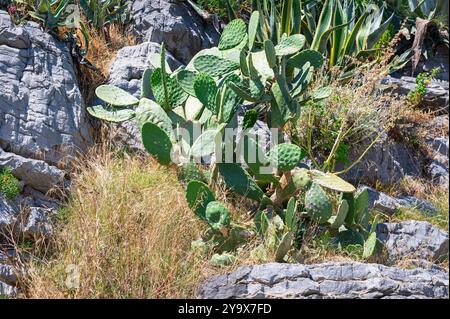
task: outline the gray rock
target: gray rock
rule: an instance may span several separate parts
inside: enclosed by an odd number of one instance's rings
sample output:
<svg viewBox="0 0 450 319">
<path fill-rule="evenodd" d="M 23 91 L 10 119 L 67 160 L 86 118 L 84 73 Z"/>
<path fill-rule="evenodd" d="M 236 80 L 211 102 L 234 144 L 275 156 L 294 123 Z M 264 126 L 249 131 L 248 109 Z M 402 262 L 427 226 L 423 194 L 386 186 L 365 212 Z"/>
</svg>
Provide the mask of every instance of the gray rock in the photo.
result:
<svg viewBox="0 0 450 319">
<path fill-rule="evenodd" d="M 133 0 L 131 6 L 131 11 L 134 23 L 132 31 L 140 42 L 154 42 L 159 43 L 164 42 L 168 50 L 180 61 L 187 64 L 198 51 L 213 46 L 218 42 L 219 36 L 213 25 L 205 21 L 184 1 L 138 0 Z"/>
<path fill-rule="evenodd" d="M 26 157 L 44 160 L 53 165 L 85 148 L 92 140 L 90 126 L 86 116 L 83 100 L 78 86 L 71 55 L 66 44 L 55 39 L 50 35 L 42 31 L 38 24 L 30 22 L 22 26 L 15 26 L 6 12 L 0 10 L 0 145 L 5 151 L 10 152 Z"/>
<path fill-rule="evenodd" d="M 368 204 L 370 209 L 375 209 L 383 212 L 389 214 L 393 214 L 400 206 L 396 198 L 390 196 L 381 192 L 379 192 L 374 189 L 366 185 L 362 185 L 358 187 L 358 191 L 368 190 L 369 203 Z"/>
<path fill-rule="evenodd" d="M 396 199 L 397 202 L 400 207 L 411 208 L 417 209 L 425 213 L 429 216 L 435 215 L 438 211 L 436 207 L 431 203 L 427 201 L 411 196 L 403 196 Z"/>
<path fill-rule="evenodd" d="M 12 167 L 12 172 L 15 176 L 26 184 L 40 191 L 45 192 L 55 187 L 62 186 L 64 183 L 65 172 L 56 167 L 48 164 L 44 161 L 27 158 L 16 154 L 3 151 L 0 146 L 0 168 L 7 166 Z"/>
<path fill-rule="evenodd" d="M 431 155 L 431 163 L 427 166 L 427 171 L 431 178 L 434 183 L 444 187 L 448 188 L 449 184 L 449 159 L 448 155 L 449 149 L 449 141 L 448 137 L 439 137 L 435 138 L 430 138 L 426 141 L 429 147 Z"/>
<path fill-rule="evenodd" d="M 367 153 L 363 159 L 348 172 L 343 177 L 354 184 L 358 184 L 362 181 L 374 184 L 377 180 L 383 184 L 390 184 L 395 182 L 405 176 L 421 176 L 423 166 L 422 162 L 414 153 L 410 151 L 406 145 L 389 140 L 387 136 L 383 136 Z M 356 160 L 361 154 L 362 146 L 350 150 L 350 161 Z"/>
<path fill-rule="evenodd" d="M 378 239 L 383 242 L 389 255 L 389 260 L 394 261 L 404 259 L 422 259 L 430 261 L 435 261 L 448 254 L 449 246 L 449 234 L 435 227 L 428 222 L 418 221 L 406 221 L 398 223 L 390 223 L 378 224 L 376 230 Z"/>
<path fill-rule="evenodd" d="M 12 266 L 5 264 L 0 264 L 0 282 L 2 282 L 8 285 L 12 285 L 13 286 L 17 284 L 18 279 L 16 275 Z"/>
<path fill-rule="evenodd" d="M 5 297 L 8 298 L 12 298 L 18 295 L 18 289 L 14 287 L 1 282 L 0 283 L 0 299 Z"/>
<path fill-rule="evenodd" d="M 14 203 L 8 200 L 0 193 L 0 239 L 3 235 L 7 235 L 14 230 L 17 221 L 19 217 L 20 211 L 19 207 Z"/>
<path fill-rule="evenodd" d="M 436 184 L 440 185 L 447 188 L 449 187 L 449 170 L 448 166 L 445 165 L 438 161 L 434 160 L 433 160 L 428 167 L 427 170 L 430 176 L 432 181 Z"/>
<path fill-rule="evenodd" d="M 235 272 L 210 278 L 200 286 L 197 296 L 203 299 L 268 298 L 330 299 L 345 298 L 372 299 L 397 298 L 448 298 L 449 275 L 446 271 L 439 269 L 419 269 L 409 270 L 389 267 L 376 264 L 355 263 L 330 263 L 306 265 L 296 264 L 279 264 L 275 263 L 240 267 Z"/>
<path fill-rule="evenodd" d="M 448 112 L 449 102 L 449 81 L 440 81 L 432 80 L 428 86 L 426 95 L 422 98 L 421 105 L 427 108 L 437 111 L 444 111 Z M 391 91 L 403 95 L 408 95 L 410 91 L 414 90 L 416 86 L 415 79 L 414 77 L 404 76 L 397 78 L 390 76 L 388 76 L 380 82 L 384 85 L 389 85 Z"/>
<path fill-rule="evenodd" d="M 28 238 L 39 238 L 51 236 L 53 234 L 54 230 L 53 224 L 51 220 L 51 216 L 57 213 L 52 209 L 47 209 L 40 207 L 30 207 L 29 210 L 26 222 L 24 224 L 22 230 L 23 235 Z"/>
</svg>

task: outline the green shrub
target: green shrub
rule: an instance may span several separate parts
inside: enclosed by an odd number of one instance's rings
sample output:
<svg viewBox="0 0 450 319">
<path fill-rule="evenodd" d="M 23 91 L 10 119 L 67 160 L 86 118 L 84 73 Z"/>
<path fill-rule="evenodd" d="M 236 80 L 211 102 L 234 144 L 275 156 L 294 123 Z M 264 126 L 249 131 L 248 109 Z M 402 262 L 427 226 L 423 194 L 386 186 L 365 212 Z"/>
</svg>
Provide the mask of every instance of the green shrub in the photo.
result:
<svg viewBox="0 0 450 319">
<path fill-rule="evenodd" d="M 12 168 L 8 166 L 7 166 L 0 170 L 0 191 L 6 198 L 11 199 L 11 200 L 16 198 L 16 197 L 20 192 L 19 180 L 12 174 Z"/>
</svg>

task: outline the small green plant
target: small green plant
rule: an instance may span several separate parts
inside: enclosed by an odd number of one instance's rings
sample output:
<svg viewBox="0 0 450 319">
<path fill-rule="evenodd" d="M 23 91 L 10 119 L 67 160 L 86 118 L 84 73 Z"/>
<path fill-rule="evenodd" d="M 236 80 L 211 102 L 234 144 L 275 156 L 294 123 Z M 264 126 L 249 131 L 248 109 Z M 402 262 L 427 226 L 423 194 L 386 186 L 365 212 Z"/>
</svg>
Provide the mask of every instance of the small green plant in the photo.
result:
<svg viewBox="0 0 450 319">
<path fill-rule="evenodd" d="M 427 88 L 431 81 L 433 79 L 440 73 L 440 69 L 438 68 L 434 68 L 429 72 L 423 72 L 416 76 L 416 87 L 409 93 L 408 98 L 413 105 L 419 105 L 422 100 L 425 96 L 427 92 Z"/>
<path fill-rule="evenodd" d="M 46 30 L 53 30 L 58 27 L 62 27 L 66 26 L 68 16 L 72 13 L 67 10 L 68 6 L 71 2 L 71 0 L 39 0 L 39 1 L 33 11 L 29 11 L 28 14 L 32 17 L 40 21 L 43 25 Z"/>
<path fill-rule="evenodd" d="M 127 10 L 128 6 L 127 1 L 121 0 L 79 0 L 80 6 L 89 23 L 97 30 L 104 30 L 104 27 L 110 24 L 118 22 L 123 23 L 121 24 L 128 22 L 130 18 Z"/>
<path fill-rule="evenodd" d="M 11 200 L 15 199 L 20 192 L 20 186 L 19 181 L 12 173 L 12 168 L 8 166 L 6 166 L 0 170 L 0 192 L 7 198 Z"/>
</svg>

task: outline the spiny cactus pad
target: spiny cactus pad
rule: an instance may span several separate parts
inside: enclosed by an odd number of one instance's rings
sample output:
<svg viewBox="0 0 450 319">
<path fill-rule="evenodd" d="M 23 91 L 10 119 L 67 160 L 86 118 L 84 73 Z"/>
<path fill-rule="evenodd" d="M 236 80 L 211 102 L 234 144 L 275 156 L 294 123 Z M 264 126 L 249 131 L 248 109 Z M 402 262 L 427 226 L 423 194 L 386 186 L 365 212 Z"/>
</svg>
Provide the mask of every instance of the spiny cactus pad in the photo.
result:
<svg viewBox="0 0 450 319">
<path fill-rule="evenodd" d="M 364 243 L 363 258 L 368 258 L 374 255 L 376 251 L 378 242 L 377 237 L 375 232 L 372 232 Z"/>
<path fill-rule="evenodd" d="M 276 54 L 275 47 L 272 41 L 268 40 L 267 39 L 264 43 L 264 49 L 267 61 L 270 68 L 275 68 L 277 64 L 277 58 Z"/>
<path fill-rule="evenodd" d="M 194 61 L 194 65 L 196 70 L 207 73 L 215 77 L 219 77 L 239 69 L 240 65 L 237 63 L 227 59 L 212 55 L 202 55 L 197 57 Z"/>
<path fill-rule="evenodd" d="M 207 109 L 211 111 L 213 114 L 217 114 L 216 105 L 216 97 L 218 89 L 214 80 L 209 74 L 205 73 L 201 73 L 196 76 L 194 83 L 194 90 L 197 97 Z"/>
<path fill-rule="evenodd" d="M 151 98 L 152 93 L 151 88 L 151 78 L 153 71 L 153 69 L 146 69 L 143 74 L 142 78 L 141 87 L 141 98 L 143 97 L 147 98 Z"/>
<path fill-rule="evenodd" d="M 276 255 L 275 260 L 277 262 L 283 262 L 285 257 L 289 252 L 291 250 L 294 239 L 294 233 L 290 232 L 287 232 L 283 237 L 276 251 Z"/>
<path fill-rule="evenodd" d="M 87 109 L 88 113 L 93 116 L 99 119 L 111 122 L 123 122 L 131 119 L 135 117 L 136 113 L 132 110 L 128 109 L 124 109 L 110 110 L 105 109 L 102 105 L 95 105 L 97 106 L 89 107 Z"/>
<path fill-rule="evenodd" d="M 221 203 L 216 201 L 211 201 L 213 202 L 209 202 L 206 208 L 206 219 L 211 228 L 217 231 L 219 231 L 224 228 L 228 228 L 230 225 L 230 214 L 227 208 Z"/>
<path fill-rule="evenodd" d="M 131 106 L 137 104 L 139 100 L 127 92 L 117 87 L 110 85 L 102 85 L 97 88 L 95 92 L 98 97 L 107 103 L 114 106 L 119 107 L 124 107 Z"/>
<path fill-rule="evenodd" d="M 172 144 L 170 139 L 166 132 L 156 125 L 150 122 L 148 122 L 143 125 L 141 133 L 142 133 L 142 141 L 144 146 L 146 150 L 158 160 L 158 162 L 164 165 L 167 165 L 171 163 L 171 156 Z"/>
<path fill-rule="evenodd" d="M 251 109 L 247 111 L 246 112 L 244 115 L 243 124 L 243 128 L 244 130 L 248 129 L 253 128 L 253 127 L 257 121 L 258 117 L 258 111 L 255 109 Z"/>
<path fill-rule="evenodd" d="M 236 257 L 230 254 L 226 253 L 221 253 L 223 254 L 214 254 L 211 259 L 210 262 L 210 264 L 217 267 L 226 266 L 233 264 L 236 259 Z"/>
<path fill-rule="evenodd" d="M 276 166 L 279 170 L 284 172 L 292 170 L 306 155 L 305 151 L 296 145 L 292 144 L 282 143 L 284 144 L 279 144 L 272 149 L 269 156 L 271 161 L 272 165 Z"/>
<path fill-rule="evenodd" d="M 188 93 L 188 94 L 192 96 L 196 96 L 194 88 L 194 84 L 196 76 L 196 73 L 192 71 L 186 70 L 181 70 L 176 75 L 178 82 L 184 91 Z"/>
<path fill-rule="evenodd" d="M 350 245 L 359 245 L 363 246 L 364 244 L 364 238 L 359 232 L 349 229 L 351 230 L 346 230 L 339 232 L 338 236 L 337 237 L 338 243 L 340 247 L 344 248 Z"/>
<path fill-rule="evenodd" d="M 181 169 L 179 175 L 179 179 L 183 182 L 187 184 L 192 181 L 195 180 L 205 183 L 207 182 L 207 181 L 204 175 L 196 163 L 192 162 L 187 162 L 189 163 L 184 164 Z"/>
<path fill-rule="evenodd" d="M 252 51 L 256 38 L 259 25 L 260 17 L 259 11 L 254 11 L 251 16 L 249 23 L 248 30 L 248 46 L 250 51 Z"/>
<path fill-rule="evenodd" d="M 319 68 L 322 66 L 323 62 L 323 58 L 321 53 L 317 51 L 313 50 L 303 50 L 294 56 L 288 59 L 287 63 L 290 65 L 299 69 L 302 69 L 303 65 L 308 62 L 309 62 L 311 66 L 315 68 Z"/>
<path fill-rule="evenodd" d="M 321 87 L 313 92 L 312 97 L 315 101 L 317 101 L 325 99 L 329 97 L 332 93 L 332 88 L 330 87 Z"/>
<path fill-rule="evenodd" d="M 336 191 L 346 193 L 352 193 L 356 191 L 355 187 L 341 178 L 334 174 L 330 173 L 323 173 L 319 171 L 313 171 L 312 173 L 314 182 L 320 185 L 325 188 Z"/>
<path fill-rule="evenodd" d="M 275 47 L 276 55 L 279 56 L 285 56 L 294 54 L 300 51 L 303 47 L 305 43 L 305 38 L 304 36 L 299 34 L 295 34 L 295 35 L 290 36 L 281 40 L 279 44 Z"/>
<path fill-rule="evenodd" d="M 136 111 L 136 122 L 141 130 L 145 123 L 150 122 L 154 124 L 163 130 L 171 140 L 174 140 L 174 133 L 172 128 L 172 124 L 171 120 L 167 114 L 160 105 L 155 102 L 151 100 L 146 98 L 142 98 L 139 103 L 139 106 Z"/>
<path fill-rule="evenodd" d="M 334 229 L 338 229 L 344 224 L 348 211 L 349 207 L 347 202 L 346 200 L 342 200 L 338 208 L 338 211 L 336 216 L 331 224 L 331 228 Z"/>
<path fill-rule="evenodd" d="M 332 204 L 330 200 L 327 195 L 319 185 L 313 182 L 311 186 L 307 192 L 305 196 L 305 206 L 308 216 L 318 223 L 324 223 L 328 221 L 332 214 Z"/>
<path fill-rule="evenodd" d="M 224 29 L 219 42 L 218 47 L 220 50 L 224 50 L 231 49 L 237 46 L 246 38 L 247 32 L 247 28 L 246 24 L 243 20 L 239 19 L 235 19 L 228 24 Z"/>
<path fill-rule="evenodd" d="M 285 223 L 291 231 L 295 230 L 296 226 L 297 218 L 297 211 L 298 205 L 297 201 L 293 196 L 288 202 L 285 214 Z"/>
<path fill-rule="evenodd" d="M 238 164 L 232 163 L 221 163 L 216 165 L 218 165 L 219 171 L 227 187 L 233 191 L 241 195 L 260 202 L 266 202 L 268 199 L 260 188 L 247 172 Z"/>
<path fill-rule="evenodd" d="M 301 189 L 305 190 L 309 188 L 312 181 L 312 180 L 307 170 L 303 168 L 295 169 L 292 173 L 292 177 L 293 185 L 294 183 L 296 189 Z"/>
<path fill-rule="evenodd" d="M 206 221 L 206 208 L 209 203 L 216 200 L 215 199 L 214 195 L 205 183 L 195 180 L 188 183 L 186 190 L 186 199 L 189 206 L 198 217 Z"/>
</svg>

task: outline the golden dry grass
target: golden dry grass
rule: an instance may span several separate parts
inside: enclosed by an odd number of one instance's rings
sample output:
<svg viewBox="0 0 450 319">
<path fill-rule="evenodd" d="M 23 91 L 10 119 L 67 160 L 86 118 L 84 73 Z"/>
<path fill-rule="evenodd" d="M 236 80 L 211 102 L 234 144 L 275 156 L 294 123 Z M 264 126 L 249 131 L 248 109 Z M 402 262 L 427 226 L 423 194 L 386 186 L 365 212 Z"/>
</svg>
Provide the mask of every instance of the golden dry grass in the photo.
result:
<svg viewBox="0 0 450 319">
<path fill-rule="evenodd" d="M 204 259 L 190 249 L 191 241 L 199 237 L 204 228 L 187 206 L 184 197 L 184 192 L 177 180 L 173 169 L 161 167 L 151 160 L 127 156 L 119 157 L 109 154 L 104 154 L 90 159 L 84 168 L 75 178 L 72 193 L 68 204 L 61 213 L 63 224 L 54 241 L 53 255 L 45 262 L 40 261 L 33 265 L 25 296 L 31 298 L 171 298 L 192 297 L 199 282 L 212 271 L 207 270 Z M 73 264 L 80 273 L 80 289 L 69 289 L 66 285 L 67 271 Z"/>
</svg>

